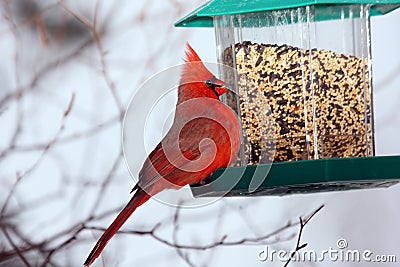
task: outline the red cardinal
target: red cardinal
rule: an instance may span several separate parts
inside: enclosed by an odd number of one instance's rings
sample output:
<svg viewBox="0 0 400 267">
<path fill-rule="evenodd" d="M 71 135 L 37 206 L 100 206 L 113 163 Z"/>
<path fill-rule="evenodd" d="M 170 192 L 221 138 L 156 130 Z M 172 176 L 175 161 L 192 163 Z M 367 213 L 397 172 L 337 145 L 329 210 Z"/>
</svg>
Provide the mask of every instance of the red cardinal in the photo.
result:
<svg viewBox="0 0 400 267">
<path fill-rule="evenodd" d="M 109 241 L 137 208 L 148 200 L 154 195 L 165 189 L 178 189 L 188 184 L 198 183 L 219 168 L 228 166 L 237 156 L 240 143 L 240 128 L 238 119 L 232 110 L 219 101 L 219 96 L 227 92 L 223 82 L 219 80 L 204 66 L 199 57 L 189 44 L 187 44 L 186 55 L 186 61 L 184 65 L 178 90 L 178 98 L 173 125 L 165 137 L 150 154 L 144 163 L 139 175 L 139 179 L 132 191 L 137 190 L 130 201 L 100 238 L 85 261 L 84 266 L 90 266 L 101 253 Z"/>
</svg>

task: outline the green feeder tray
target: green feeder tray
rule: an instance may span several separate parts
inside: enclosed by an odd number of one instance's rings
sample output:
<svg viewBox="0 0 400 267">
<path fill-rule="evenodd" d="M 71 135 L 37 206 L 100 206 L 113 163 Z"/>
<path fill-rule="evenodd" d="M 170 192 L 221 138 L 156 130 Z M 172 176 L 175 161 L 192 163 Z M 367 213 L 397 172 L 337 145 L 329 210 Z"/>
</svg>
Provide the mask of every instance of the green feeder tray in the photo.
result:
<svg viewBox="0 0 400 267">
<path fill-rule="evenodd" d="M 285 162 L 235 167 L 217 170 L 212 176 L 207 179 L 206 184 L 202 185 L 192 185 L 191 188 L 194 197 L 237 196 L 287 195 L 289 194 L 325 192 L 357 189 L 378 188 L 385 188 L 397 184 L 400 180 L 400 156 L 378 156 L 376 157 L 344 158 L 336 158 L 312 160 Z M 249 189 L 252 179 L 258 179 L 262 179 L 261 184 L 254 190 Z M 236 183 L 232 184 L 232 177 L 241 177 Z M 257 168 L 257 177 L 254 176 Z"/>
<path fill-rule="evenodd" d="M 253 0 L 249 1 L 229 0 L 211 0 L 190 13 L 175 23 L 175 27 L 213 27 L 213 17 L 228 15 L 240 14 L 285 9 L 301 7 L 313 5 L 320 10 L 327 12 L 319 12 L 319 17 L 315 18 L 318 21 L 337 17 L 335 14 L 335 7 L 343 5 L 353 5 L 362 4 L 371 5 L 370 11 L 370 15 L 374 16 L 379 15 L 383 15 L 400 7 L 400 0 L 343 0 L 339 1 L 329 0 L 287 0 L 283 1 L 279 0 Z"/>
</svg>

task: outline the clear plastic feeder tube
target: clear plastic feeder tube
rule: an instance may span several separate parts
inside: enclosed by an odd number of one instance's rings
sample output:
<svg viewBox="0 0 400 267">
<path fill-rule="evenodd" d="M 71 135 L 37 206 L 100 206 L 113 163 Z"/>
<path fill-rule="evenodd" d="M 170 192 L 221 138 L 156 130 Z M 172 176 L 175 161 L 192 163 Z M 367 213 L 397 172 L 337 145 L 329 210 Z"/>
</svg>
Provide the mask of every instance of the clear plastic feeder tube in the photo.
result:
<svg viewBox="0 0 400 267">
<path fill-rule="evenodd" d="M 233 67 L 237 73 L 220 73 L 220 75 L 236 93 L 227 94 L 223 101 L 239 114 L 242 124 L 243 141 L 238 165 L 326 158 L 362 157 L 374 155 L 373 101 L 371 78 L 370 25 L 370 5 L 322 5 L 252 13 L 218 16 L 214 17 L 214 24 L 219 62 Z"/>
</svg>

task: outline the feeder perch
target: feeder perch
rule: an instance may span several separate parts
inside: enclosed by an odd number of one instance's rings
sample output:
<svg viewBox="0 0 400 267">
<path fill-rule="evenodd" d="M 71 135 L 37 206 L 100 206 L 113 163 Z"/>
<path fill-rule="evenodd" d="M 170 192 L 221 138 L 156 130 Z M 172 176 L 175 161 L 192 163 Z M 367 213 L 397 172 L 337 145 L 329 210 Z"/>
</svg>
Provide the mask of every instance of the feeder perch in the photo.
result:
<svg viewBox="0 0 400 267">
<path fill-rule="evenodd" d="M 218 170 L 201 185 L 191 185 L 194 196 L 241 195 L 282 195 L 294 193 L 307 193 L 380 187 L 387 187 L 400 182 L 400 156 L 375 156 L 373 90 L 372 86 L 370 16 L 386 14 L 400 6 L 400 0 L 346 0 L 342 1 L 316 0 L 311 1 L 289 0 L 284 1 L 268 0 L 239 1 L 231 0 L 211 0 L 174 24 L 179 27 L 214 27 L 218 62 L 231 68 L 220 68 L 219 76 L 233 90 L 224 95 L 222 101 L 233 109 L 237 114 L 242 126 L 242 140 L 240 152 L 235 166 Z"/>
</svg>

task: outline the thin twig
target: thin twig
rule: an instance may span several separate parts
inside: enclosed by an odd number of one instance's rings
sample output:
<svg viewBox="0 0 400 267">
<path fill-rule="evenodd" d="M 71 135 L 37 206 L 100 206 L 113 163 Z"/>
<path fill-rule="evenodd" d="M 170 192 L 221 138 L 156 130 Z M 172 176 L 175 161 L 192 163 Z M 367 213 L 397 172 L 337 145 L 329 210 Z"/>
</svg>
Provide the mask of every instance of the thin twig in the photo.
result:
<svg viewBox="0 0 400 267">
<path fill-rule="evenodd" d="M 10 244 L 16 253 L 22 261 L 27 267 L 31 267 L 31 266 L 28 261 L 20 250 L 18 246 L 17 246 L 9 235 L 5 227 L 1 226 L 2 231 L 7 240 Z"/>
<path fill-rule="evenodd" d="M 182 203 L 178 203 L 174 216 L 173 223 L 173 241 L 176 245 L 178 242 L 178 231 L 180 226 L 179 225 L 179 214 L 181 207 L 183 203 L 181 202 Z M 191 267 L 196 267 L 196 265 L 191 261 L 189 257 L 189 253 L 185 253 L 181 248 L 177 247 L 176 246 L 176 251 L 179 257 L 183 260 Z"/>
<path fill-rule="evenodd" d="M 303 231 L 305 227 L 308 223 L 324 206 L 325 205 L 321 205 L 320 207 L 315 210 L 312 214 L 304 219 L 301 217 L 299 217 L 299 225 L 300 227 L 297 240 L 295 249 L 291 254 L 289 258 L 284 265 L 284 267 L 287 267 L 292 260 L 294 256 L 295 256 L 297 252 L 304 248 L 308 245 L 308 243 L 304 243 L 300 244 L 301 242 L 301 238 Z"/>
</svg>

